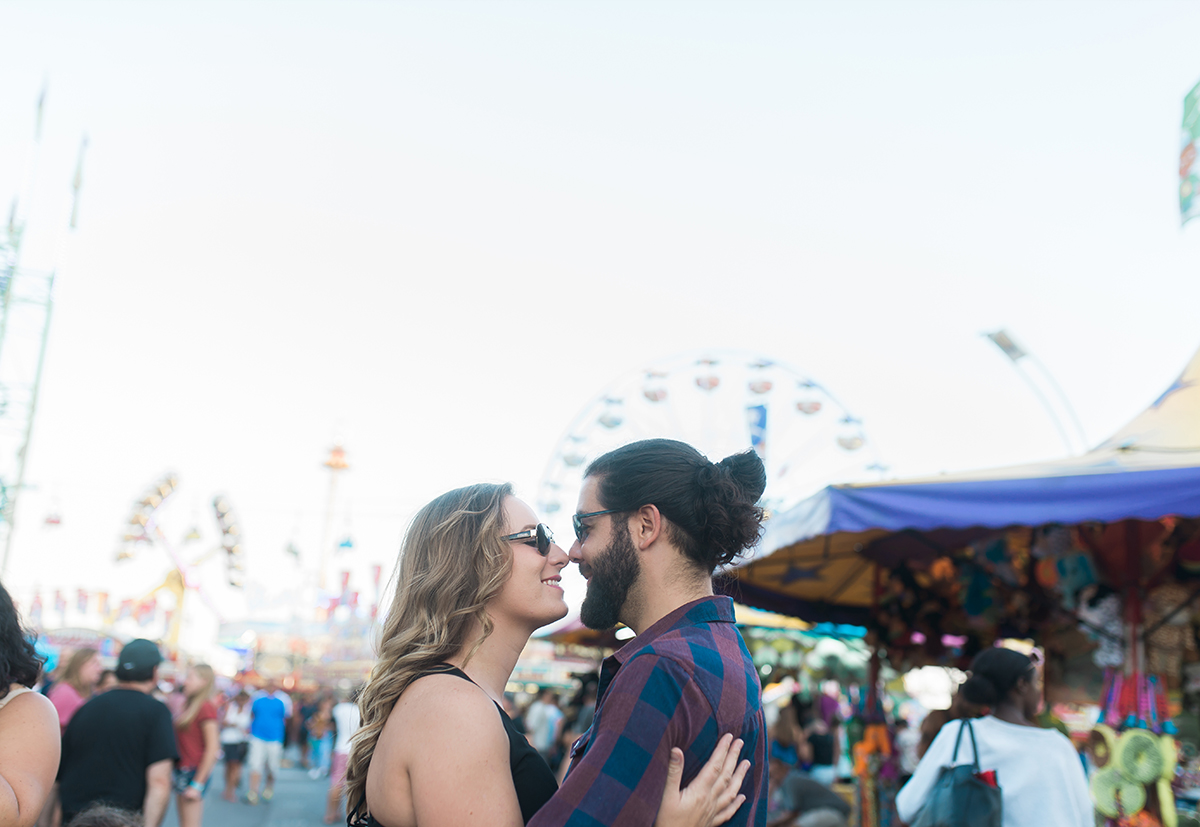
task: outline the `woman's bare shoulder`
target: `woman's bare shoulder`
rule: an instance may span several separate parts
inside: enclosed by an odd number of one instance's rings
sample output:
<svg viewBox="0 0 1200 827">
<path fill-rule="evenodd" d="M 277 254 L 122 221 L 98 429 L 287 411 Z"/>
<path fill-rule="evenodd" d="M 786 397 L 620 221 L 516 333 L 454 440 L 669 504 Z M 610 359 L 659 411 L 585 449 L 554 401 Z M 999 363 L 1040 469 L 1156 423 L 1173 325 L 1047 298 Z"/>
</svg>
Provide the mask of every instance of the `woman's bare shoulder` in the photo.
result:
<svg viewBox="0 0 1200 827">
<path fill-rule="evenodd" d="M 24 719 L 34 723 L 44 723 L 49 722 L 57 726 L 58 722 L 57 711 L 49 698 L 36 691 L 23 692 L 0 708 L 0 720 L 11 721 L 18 719 Z"/>
</svg>

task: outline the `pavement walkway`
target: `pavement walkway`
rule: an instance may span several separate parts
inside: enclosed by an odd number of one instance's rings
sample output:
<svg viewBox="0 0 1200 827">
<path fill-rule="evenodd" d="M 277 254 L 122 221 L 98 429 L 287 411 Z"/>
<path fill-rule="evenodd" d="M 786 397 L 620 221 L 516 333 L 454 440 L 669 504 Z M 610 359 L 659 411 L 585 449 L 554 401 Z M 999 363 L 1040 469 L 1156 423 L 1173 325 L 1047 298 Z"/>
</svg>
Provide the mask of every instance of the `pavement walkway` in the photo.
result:
<svg viewBox="0 0 1200 827">
<path fill-rule="evenodd" d="M 214 780 L 205 796 L 204 827 L 324 827 L 323 818 L 329 778 L 310 779 L 306 771 L 301 769 L 283 769 L 276 783 L 274 798 L 269 802 L 262 802 L 253 806 L 242 802 L 230 803 L 222 799 L 224 764 L 218 763 Z M 177 811 L 173 796 L 171 806 L 162 827 L 178 827 Z M 247 773 L 244 772 L 240 793 L 244 797 Z"/>
</svg>

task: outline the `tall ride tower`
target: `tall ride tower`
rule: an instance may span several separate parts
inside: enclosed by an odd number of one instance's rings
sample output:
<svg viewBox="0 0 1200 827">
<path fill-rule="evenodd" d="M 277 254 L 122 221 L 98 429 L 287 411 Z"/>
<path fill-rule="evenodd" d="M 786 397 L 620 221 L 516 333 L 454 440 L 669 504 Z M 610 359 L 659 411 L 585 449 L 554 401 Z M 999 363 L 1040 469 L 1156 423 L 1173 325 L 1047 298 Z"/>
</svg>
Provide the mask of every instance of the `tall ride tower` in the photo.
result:
<svg viewBox="0 0 1200 827">
<path fill-rule="evenodd" d="M 38 101 L 32 150 L 21 195 L 14 199 L 6 226 L 0 232 L 0 546 L 3 550 L 0 560 L 0 578 L 5 577 L 11 552 L 18 501 L 24 485 L 27 455 L 35 418 L 53 305 L 55 265 L 44 271 L 22 267 L 20 261 L 32 194 L 35 169 L 41 142 L 41 116 L 45 92 Z M 82 175 L 82 165 L 86 138 L 81 147 L 72 187 L 73 195 L 69 227 L 74 230 Z"/>
</svg>

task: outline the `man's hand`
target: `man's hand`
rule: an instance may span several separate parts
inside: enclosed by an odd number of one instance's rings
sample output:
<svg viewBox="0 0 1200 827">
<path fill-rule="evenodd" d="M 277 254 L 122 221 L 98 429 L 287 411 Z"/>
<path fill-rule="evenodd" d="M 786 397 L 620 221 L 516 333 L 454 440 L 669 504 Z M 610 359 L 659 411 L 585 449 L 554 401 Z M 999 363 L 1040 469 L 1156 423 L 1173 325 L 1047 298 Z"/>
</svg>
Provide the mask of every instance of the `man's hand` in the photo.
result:
<svg viewBox="0 0 1200 827">
<path fill-rule="evenodd" d="M 747 798 L 739 792 L 750 765 L 749 761 L 737 761 L 744 743 L 741 739 L 734 740 L 730 733 L 721 738 L 709 759 L 687 788 L 680 789 L 684 763 L 683 754 L 679 748 L 672 748 L 664 790 L 655 827 L 715 827 L 730 820 Z"/>
</svg>

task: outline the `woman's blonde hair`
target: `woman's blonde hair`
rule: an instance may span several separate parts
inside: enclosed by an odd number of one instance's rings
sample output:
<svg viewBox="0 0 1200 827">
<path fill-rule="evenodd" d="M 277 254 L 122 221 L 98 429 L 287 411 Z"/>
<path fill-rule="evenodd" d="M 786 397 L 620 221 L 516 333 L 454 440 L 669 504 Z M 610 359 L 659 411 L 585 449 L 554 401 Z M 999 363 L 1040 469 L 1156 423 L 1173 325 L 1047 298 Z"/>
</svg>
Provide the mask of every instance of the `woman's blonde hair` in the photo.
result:
<svg viewBox="0 0 1200 827">
<path fill-rule="evenodd" d="M 214 670 L 209 665 L 201 663 L 192 666 L 191 671 L 197 674 L 203 679 L 204 683 L 198 691 L 187 696 L 185 706 L 175 722 L 176 728 L 185 730 L 197 717 L 203 704 L 212 696 L 215 682 Z"/>
<path fill-rule="evenodd" d="M 94 658 L 99 656 L 96 649 L 84 647 L 74 652 L 69 659 L 63 673 L 61 681 L 71 686 L 83 697 L 94 690 L 94 685 L 87 685 L 83 683 L 80 674 L 84 666 Z"/>
<path fill-rule="evenodd" d="M 365 798 L 366 779 L 373 752 L 389 714 L 405 689 L 429 668 L 457 655 L 466 647 L 468 661 L 494 628 L 485 606 L 499 593 L 511 573 L 512 548 L 500 538 L 505 532 L 504 499 L 512 494 L 511 484 L 480 484 L 450 491 L 420 509 L 404 537 L 395 578 L 395 593 L 382 630 L 377 662 L 358 698 L 362 724 L 353 738 L 345 778 L 350 824 L 363 824 L 369 812 Z M 477 629 L 479 635 L 470 641 L 468 636 Z"/>
</svg>

